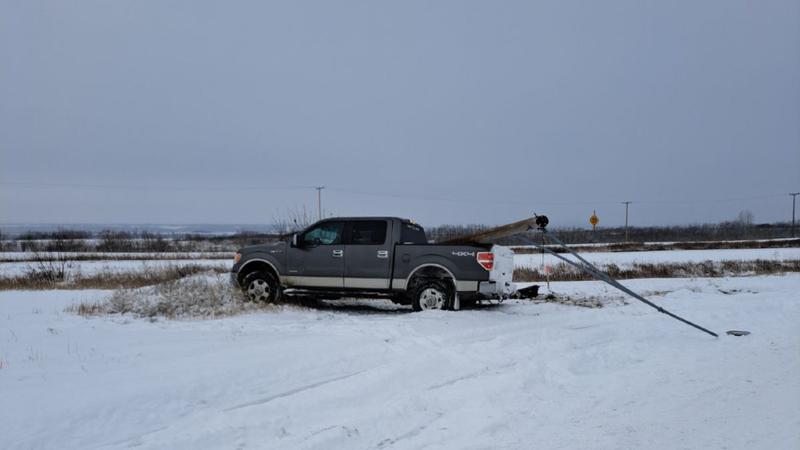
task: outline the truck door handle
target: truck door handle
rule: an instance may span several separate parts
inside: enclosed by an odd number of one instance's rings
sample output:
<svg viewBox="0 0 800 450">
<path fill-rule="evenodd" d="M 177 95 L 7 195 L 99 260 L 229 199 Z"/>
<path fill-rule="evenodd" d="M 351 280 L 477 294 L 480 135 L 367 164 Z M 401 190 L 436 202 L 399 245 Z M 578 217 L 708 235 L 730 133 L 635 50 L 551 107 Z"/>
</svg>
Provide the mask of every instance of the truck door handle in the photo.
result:
<svg viewBox="0 0 800 450">
<path fill-rule="evenodd" d="M 342 250 L 333 250 L 332 252 L 332 256 L 335 257 L 343 257 L 344 253 L 344 251 Z"/>
<path fill-rule="evenodd" d="M 380 258 L 388 258 L 388 251 L 386 250 L 380 250 L 378 251 L 377 252 L 377 257 Z"/>
</svg>

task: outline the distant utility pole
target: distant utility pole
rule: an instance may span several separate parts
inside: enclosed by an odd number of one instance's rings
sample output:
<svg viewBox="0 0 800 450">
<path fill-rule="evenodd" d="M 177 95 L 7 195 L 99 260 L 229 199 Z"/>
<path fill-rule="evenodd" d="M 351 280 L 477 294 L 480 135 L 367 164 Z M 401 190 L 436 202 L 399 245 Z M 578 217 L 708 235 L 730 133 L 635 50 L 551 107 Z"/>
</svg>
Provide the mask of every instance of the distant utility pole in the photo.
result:
<svg viewBox="0 0 800 450">
<path fill-rule="evenodd" d="M 321 193 L 325 186 L 316 186 L 315 188 L 318 192 L 318 220 L 322 220 L 322 216 L 321 197 Z"/>
<path fill-rule="evenodd" d="M 791 236 L 794 238 L 795 236 L 795 218 L 796 202 L 796 198 L 800 193 L 800 192 L 795 192 L 797 193 L 792 193 L 788 194 L 793 197 L 792 218 Z"/>
<path fill-rule="evenodd" d="M 629 237 L 628 230 L 628 218 L 629 204 L 633 202 L 630 201 L 623 201 L 625 202 L 620 202 L 625 205 L 625 242 L 628 242 L 628 235 Z"/>
</svg>

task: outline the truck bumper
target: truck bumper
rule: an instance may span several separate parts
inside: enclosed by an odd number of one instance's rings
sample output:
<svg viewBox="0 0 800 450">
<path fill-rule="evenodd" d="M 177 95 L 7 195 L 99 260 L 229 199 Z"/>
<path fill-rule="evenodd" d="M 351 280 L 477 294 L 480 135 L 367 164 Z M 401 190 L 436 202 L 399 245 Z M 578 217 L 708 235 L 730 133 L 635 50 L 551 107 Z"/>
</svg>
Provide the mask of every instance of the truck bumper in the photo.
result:
<svg viewBox="0 0 800 450">
<path fill-rule="evenodd" d="M 494 281 L 484 281 L 479 283 L 479 287 L 478 292 L 481 296 L 488 298 L 503 298 L 507 297 L 508 292 L 504 288 L 502 284 Z"/>
<path fill-rule="evenodd" d="M 492 281 L 487 281 L 485 282 L 480 282 L 478 291 L 480 295 L 487 296 L 498 295 L 497 289 L 496 282 Z"/>
<path fill-rule="evenodd" d="M 509 287 L 493 281 L 479 282 L 479 290 L 478 292 L 482 297 L 494 299 L 499 299 L 508 298 L 517 294 L 523 297 L 536 297 L 538 294 L 539 285 L 534 285 L 521 289 L 517 289 L 516 283 L 510 283 Z"/>
</svg>

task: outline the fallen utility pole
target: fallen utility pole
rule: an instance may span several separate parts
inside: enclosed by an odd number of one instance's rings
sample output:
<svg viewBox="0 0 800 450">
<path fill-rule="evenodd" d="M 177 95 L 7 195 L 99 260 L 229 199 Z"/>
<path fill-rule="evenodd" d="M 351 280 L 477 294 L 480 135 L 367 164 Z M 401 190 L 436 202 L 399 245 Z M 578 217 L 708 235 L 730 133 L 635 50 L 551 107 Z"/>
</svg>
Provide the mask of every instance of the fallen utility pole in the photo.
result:
<svg viewBox="0 0 800 450">
<path fill-rule="evenodd" d="M 533 246 L 543 251 L 588 274 L 597 280 L 605 282 L 662 313 L 678 320 L 697 329 L 718 338 L 717 334 L 703 327 L 674 314 L 663 308 L 649 301 L 640 295 L 632 291 L 586 260 L 575 252 L 559 239 L 547 232 L 546 227 L 549 220 L 544 216 L 536 216 L 536 223 L 544 238 L 552 241 L 565 250 L 577 258 L 577 261 L 568 258 L 555 252 L 546 246 L 532 243 Z"/>
<path fill-rule="evenodd" d="M 536 217 L 522 220 L 509 224 L 496 227 L 478 232 L 472 234 L 454 237 L 438 243 L 445 244 L 474 243 L 492 243 L 501 238 L 526 232 L 532 229 L 536 226 Z"/>
<path fill-rule="evenodd" d="M 590 275 L 597 280 L 602 281 L 614 287 L 660 312 L 713 336 L 718 337 L 716 333 L 683 318 L 651 302 L 623 285 L 579 255 L 559 239 L 548 232 L 546 228 L 550 220 L 546 216 L 534 214 L 534 217 L 471 234 L 456 237 L 440 242 L 444 244 L 469 243 L 492 243 L 498 239 L 512 235 L 526 232 L 537 229 L 543 234 L 542 244 L 530 243 L 535 247 Z M 578 260 L 573 260 L 552 250 L 547 244 L 547 238 L 566 252 L 574 256 Z"/>
</svg>

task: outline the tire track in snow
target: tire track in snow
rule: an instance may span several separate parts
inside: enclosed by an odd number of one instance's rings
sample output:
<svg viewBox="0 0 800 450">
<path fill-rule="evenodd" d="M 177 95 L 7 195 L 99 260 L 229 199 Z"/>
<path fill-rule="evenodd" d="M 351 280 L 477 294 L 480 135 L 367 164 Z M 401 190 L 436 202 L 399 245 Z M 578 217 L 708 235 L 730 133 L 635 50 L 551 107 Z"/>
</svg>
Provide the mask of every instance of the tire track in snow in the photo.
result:
<svg viewBox="0 0 800 450">
<path fill-rule="evenodd" d="M 393 438 L 389 438 L 385 439 L 378 443 L 376 448 L 383 449 L 392 446 L 398 442 L 403 440 L 412 438 L 418 435 L 427 429 L 433 422 L 437 421 L 443 417 L 445 413 L 439 412 L 434 417 L 424 424 L 414 428 L 407 432 Z"/>
<path fill-rule="evenodd" d="M 335 382 L 353 377 L 365 372 L 364 370 L 328 379 L 302 386 L 257 400 L 240 404 L 224 409 L 223 412 L 228 412 L 239 409 L 264 404 L 274 400 L 287 397 L 309 390 Z"/>
<path fill-rule="evenodd" d="M 105 444 L 101 444 L 98 448 L 118 446 L 124 444 L 128 444 L 127 447 L 133 447 L 141 445 L 143 444 L 142 438 L 165 430 L 170 428 L 170 424 L 141 432 L 129 437 L 124 438 L 110 443 Z"/>
<path fill-rule="evenodd" d="M 486 367 L 481 370 L 445 380 L 445 381 L 429 386 L 426 390 L 434 390 L 453 385 L 460 382 L 473 379 L 491 374 L 496 374 L 517 365 L 516 362 L 509 363 L 494 367 Z"/>
</svg>

